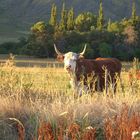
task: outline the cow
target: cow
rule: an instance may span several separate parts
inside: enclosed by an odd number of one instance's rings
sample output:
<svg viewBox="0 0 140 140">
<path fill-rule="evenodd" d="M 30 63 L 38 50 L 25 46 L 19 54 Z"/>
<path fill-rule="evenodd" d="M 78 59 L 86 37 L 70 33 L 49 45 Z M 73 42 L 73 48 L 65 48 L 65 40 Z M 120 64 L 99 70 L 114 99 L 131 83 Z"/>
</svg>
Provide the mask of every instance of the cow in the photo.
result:
<svg viewBox="0 0 140 140">
<path fill-rule="evenodd" d="M 121 63 L 118 59 L 114 58 L 104 58 L 90 59 L 86 59 L 84 58 L 84 54 L 86 50 L 86 44 L 82 52 L 78 54 L 79 53 L 69 52 L 64 54 L 60 52 L 57 48 L 55 44 L 54 43 L 54 47 L 56 54 L 57 52 L 57 59 L 64 62 L 64 68 L 67 72 L 69 75 L 70 79 L 70 83 L 73 89 L 75 89 L 77 94 L 81 95 L 83 90 L 85 91 L 92 90 L 94 86 L 95 88 L 95 90 L 98 91 L 103 91 L 108 83 L 111 82 L 114 84 L 114 92 L 116 89 L 116 75 L 117 73 L 119 77 L 121 72 L 121 67 L 122 67 Z M 105 70 L 107 72 L 107 76 L 105 79 Z M 91 77 L 89 82 L 88 78 Z M 107 82 L 105 84 L 105 82 L 107 78 Z M 82 87 L 84 88 L 81 88 L 81 84 L 82 82 Z M 97 79 L 96 81 L 93 79 Z"/>
</svg>

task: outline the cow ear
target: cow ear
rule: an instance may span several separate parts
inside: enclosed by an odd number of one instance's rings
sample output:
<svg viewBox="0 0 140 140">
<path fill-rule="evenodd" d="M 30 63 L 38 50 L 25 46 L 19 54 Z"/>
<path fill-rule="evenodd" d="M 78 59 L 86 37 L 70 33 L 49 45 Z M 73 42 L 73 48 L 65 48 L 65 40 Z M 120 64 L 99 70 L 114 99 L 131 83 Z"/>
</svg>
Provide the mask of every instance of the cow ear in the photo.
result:
<svg viewBox="0 0 140 140">
<path fill-rule="evenodd" d="M 64 58 L 64 55 L 58 55 L 57 58 L 58 61 L 63 62 Z"/>
</svg>

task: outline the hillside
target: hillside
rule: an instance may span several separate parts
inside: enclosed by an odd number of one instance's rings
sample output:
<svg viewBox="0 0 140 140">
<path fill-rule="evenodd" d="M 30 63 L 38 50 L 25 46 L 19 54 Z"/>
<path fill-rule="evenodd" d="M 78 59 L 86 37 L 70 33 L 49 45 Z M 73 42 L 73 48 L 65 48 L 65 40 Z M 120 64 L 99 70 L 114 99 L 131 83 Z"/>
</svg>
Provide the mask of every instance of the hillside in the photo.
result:
<svg viewBox="0 0 140 140">
<path fill-rule="evenodd" d="M 10 40 L 14 40 L 14 39 L 19 37 L 22 35 L 26 35 L 26 32 L 22 32 L 25 31 L 23 30 L 28 31 L 31 25 L 36 22 L 41 20 L 46 21 L 48 20 L 50 15 L 50 11 L 52 3 L 55 3 L 58 7 L 58 11 L 60 11 L 62 4 L 63 0 L 23 0 L 25 1 L 17 0 L 1 0 L 0 3 L 0 27 L 1 25 L 0 32 L 0 42 L 6 41 L 7 39 Z M 131 12 L 131 8 L 132 2 L 131 2 L 127 0 L 106 0 L 102 2 L 104 3 L 103 4 L 105 16 L 107 19 L 110 18 L 114 20 L 116 20 L 120 19 L 124 17 L 129 17 Z M 76 13 L 77 14 L 84 11 L 89 11 L 93 12 L 97 14 L 99 5 L 99 1 L 93 0 L 86 0 L 86 4 L 84 0 L 69 0 L 65 1 L 67 9 L 68 8 L 73 6 Z M 140 7 L 137 6 L 140 5 L 140 0 L 136 0 L 137 12 L 138 15 L 140 15 Z"/>
</svg>

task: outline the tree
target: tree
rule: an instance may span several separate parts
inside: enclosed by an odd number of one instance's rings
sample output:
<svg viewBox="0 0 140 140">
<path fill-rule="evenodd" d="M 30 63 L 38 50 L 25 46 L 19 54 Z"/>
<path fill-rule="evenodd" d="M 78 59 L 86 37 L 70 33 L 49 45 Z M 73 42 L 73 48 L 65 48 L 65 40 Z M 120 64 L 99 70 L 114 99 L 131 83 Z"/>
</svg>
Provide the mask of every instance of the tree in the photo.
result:
<svg viewBox="0 0 140 140">
<path fill-rule="evenodd" d="M 109 19 L 107 26 L 107 31 L 110 32 L 111 32 L 111 20 Z"/>
<path fill-rule="evenodd" d="M 101 57 L 111 57 L 112 53 L 112 49 L 110 45 L 105 42 L 104 42 L 100 44 L 99 47 L 99 53 Z"/>
<path fill-rule="evenodd" d="M 125 37 L 124 41 L 127 46 L 136 46 L 137 44 L 138 36 L 138 32 L 136 31 L 135 30 L 133 26 L 129 26 L 125 28 L 123 33 L 125 36 Z"/>
<path fill-rule="evenodd" d="M 71 8 L 68 13 L 67 26 L 67 30 L 73 30 L 74 28 L 74 12 L 73 8 Z"/>
<path fill-rule="evenodd" d="M 61 18 L 59 26 L 60 31 L 65 31 L 66 29 L 66 25 L 67 17 L 67 13 L 65 7 L 65 3 L 63 3 L 61 14 Z"/>
<path fill-rule="evenodd" d="M 57 20 L 56 22 L 57 16 L 57 8 L 55 4 L 53 4 L 52 7 L 51 11 L 51 15 L 50 19 L 49 24 L 55 27 Z"/>
<path fill-rule="evenodd" d="M 132 7 L 132 13 L 131 17 L 133 24 L 135 23 L 136 19 L 136 9 L 135 0 L 133 0 Z"/>
<path fill-rule="evenodd" d="M 113 22 L 111 23 L 110 19 L 107 26 L 107 31 L 110 32 L 114 32 L 118 33 L 122 32 L 123 28 L 123 26 L 118 22 Z"/>
<path fill-rule="evenodd" d="M 99 12 L 97 22 L 97 28 L 98 30 L 102 30 L 104 25 L 104 16 L 103 11 L 102 0 L 100 0 Z"/>
<path fill-rule="evenodd" d="M 45 22 L 43 21 L 39 21 L 41 22 L 38 22 L 31 27 L 31 31 L 33 35 L 34 34 L 36 37 L 37 41 L 40 41 L 41 44 L 42 40 L 44 40 L 46 37 L 47 30 L 47 26 Z"/>
<path fill-rule="evenodd" d="M 28 45 L 27 43 L 25 52 L 27 52 L 27 54 L 33 55 L 41 57 L 48 57 L 52 56 L 52 52 L 53 52 L 52 50 L 53 46 L 52 48 L 53 40 L 53 28 L 52 26 L 48 24 L 48 26 L 45 22 L 41 21 L 39 22 L 38 22 L 31 27 L 31 34 L 28 39 Z"/>
<path fill-rule="evenodd" d="M 140 59 L 140 48 L 136 48 L 134 54 L 136 58 Z"/>
<path fill-rule="evenodd" d="M 129 26 L 130 26 L 134 25 L 132 23 L 132 19 L 123 18 L 120 23 L 121 24 L 123 28 L 125 28 Z"/>
<path fill-rule="evenodd" d="M 44 21 L 40 21 L 36 23 L 31 27 L 31 31 L 34 32 L 44 32 L 46 29 L 46 23 Z"/>
<path fill-rule="evenodd" d="M 79 14 L 75 20 L 75 26 L 76 30 L 83 32 L 86 31 L 90 31 L 91 29 L 91 27 L 96 26 L 97 18 L 96 16 L 89 12 L 86 12 Z"/>
</svg>

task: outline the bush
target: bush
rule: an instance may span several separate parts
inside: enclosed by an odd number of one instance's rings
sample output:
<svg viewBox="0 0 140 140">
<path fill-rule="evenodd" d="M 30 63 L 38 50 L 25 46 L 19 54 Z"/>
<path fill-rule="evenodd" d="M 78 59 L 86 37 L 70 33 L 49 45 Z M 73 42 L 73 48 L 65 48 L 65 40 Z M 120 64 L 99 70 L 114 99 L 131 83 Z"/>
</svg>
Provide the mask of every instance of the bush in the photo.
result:
<svg viewBox="0 0 140 140">
<path fill-rule="evenodd" d="M 105 43 L 101 43 L 99 46 L 99 55 L 102 57 L 111 57 L 112 55 L 112 49 L 110 45 L 104 42 Z"/>
<path fill-rule="evenodd" d="M 136 49 L 134 52 L 135 57 L 139 59 L 140 59 L 140 49 Z"/>
</svg>

